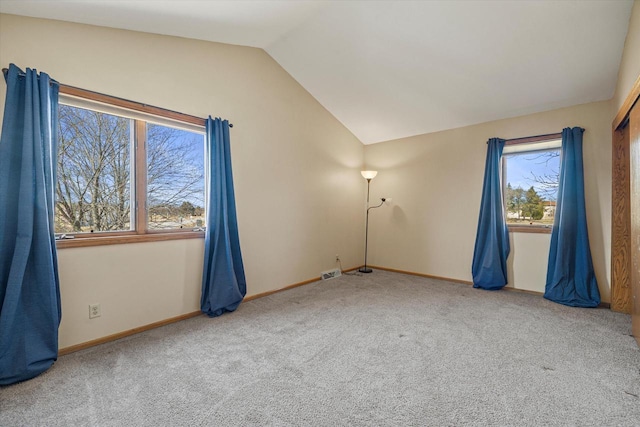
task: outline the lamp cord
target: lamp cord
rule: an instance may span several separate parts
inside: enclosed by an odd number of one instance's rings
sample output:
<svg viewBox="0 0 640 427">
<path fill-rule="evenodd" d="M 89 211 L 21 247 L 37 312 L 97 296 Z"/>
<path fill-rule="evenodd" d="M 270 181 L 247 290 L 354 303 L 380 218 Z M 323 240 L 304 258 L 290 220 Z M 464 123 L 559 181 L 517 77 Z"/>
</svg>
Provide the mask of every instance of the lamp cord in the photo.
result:
<svg viewBox="0 0 640 427">
<path fill-rule="evenodd" d="M 343 269 L 340 258 L 337 261 L 339 264 L 341 274 L 343 275 L 362 276 L 363 274 L 359 272 L 358 271 L 357 269 L 352 272 L 344 272 Z"/>
</svg>

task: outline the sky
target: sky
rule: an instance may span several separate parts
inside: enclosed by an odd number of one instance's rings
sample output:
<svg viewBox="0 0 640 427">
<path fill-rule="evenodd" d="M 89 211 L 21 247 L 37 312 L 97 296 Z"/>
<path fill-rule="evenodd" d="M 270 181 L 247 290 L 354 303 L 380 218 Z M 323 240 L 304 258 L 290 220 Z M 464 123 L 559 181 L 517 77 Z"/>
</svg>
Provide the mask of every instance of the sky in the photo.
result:
<svg viewBox="0 0 640 427">
<path fill-rule="evenodd" d="M 551 157 L 546 154 L 549 152 L 528 152 L 528 153 L 504 155 L 507 164 L 506 171 L 506 182 L 511 184 L 513 188 L 521 187 L 526 190 L 533 186 L 541 197 L 547 200 L 556 200 L 556 194 L 549 194 L 545 187 L 535 181 L 534 176 L 553 175 L 559 174 L 560 166 L 560 156 Z"/>
</svg>

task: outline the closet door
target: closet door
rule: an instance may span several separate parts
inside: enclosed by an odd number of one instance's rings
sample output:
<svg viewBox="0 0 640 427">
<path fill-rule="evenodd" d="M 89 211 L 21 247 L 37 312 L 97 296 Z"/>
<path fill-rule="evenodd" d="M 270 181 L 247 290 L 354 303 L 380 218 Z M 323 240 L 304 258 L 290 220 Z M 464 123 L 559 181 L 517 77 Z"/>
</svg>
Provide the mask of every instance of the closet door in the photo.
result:
<svg viewBox="0 0 640 427">
<path fill-rule="evenodd" d="M 611 310 L 631 314 L 633 310 L 631 275 L 632 264 L 631 259 L 630 176 L 630 127 L 627 120 L 613 133 L 612 198 L 612 243 L 611 266 Z"/>
<path fill-rule="evenodd" d="M 631 90 L 614 119 L 612 126 L 613 133 L 612 144 L 612 218 L 611 251 L 611 309 L 631 314 L 633 336 L 640 347 L 640 76 L 638 76 Z"/>
</svg>

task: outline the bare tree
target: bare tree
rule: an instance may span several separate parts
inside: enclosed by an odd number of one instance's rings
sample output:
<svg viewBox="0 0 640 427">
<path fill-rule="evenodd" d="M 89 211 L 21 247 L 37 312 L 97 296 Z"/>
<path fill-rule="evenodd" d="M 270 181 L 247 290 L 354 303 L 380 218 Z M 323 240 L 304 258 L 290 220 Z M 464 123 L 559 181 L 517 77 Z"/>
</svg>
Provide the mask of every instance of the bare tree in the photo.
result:
<svg viewBox="0 0 640 427">
<path fill-rule="evenodd" d="M 60 124 L 56 192 L 56 232 L 66 232 L 124 230 L 130 228 L 131 206 L 132 120 L 85 109 L 61 105 L 59 109 Z M 203 169 L 202 160 L 198 158 L 197 148 L 202 149 L 202 138 L 197 135 L 190 139 L 186 137 L 184 131 L 162 126 L 149 124 L 147 137 L 148 191 L 147 198 L 150 211 L 161 208 L 173 213 L 185 199 L 198 202 L 203 198 Z"/>
<path fill-rule="evenodd" d="M 528 179 L 530 182 L 540 184 L 536 186 L 543 199 L 550 200 L 555 200 L 557 196 L 560 172 L 558 167 L 554 167 L 560 155 L 560 151 L 544 151 L 542 152 L 536 153 L 526 159 L 529 160 L 534 161 L 538 164 L 544 164 L 547 168 L 547 172 L 539 175 L 531 171 L 531 178 Z"/>
<path fill-rule="evenodd" d="M 517 215 L 517 220 L 521 220 L 522 207 L 525 202 L 525 192 L 519 185 L 516 189 L 512 187 L 511 183 L 508 183 L 504 195 L 507 211 Z"/>
<path fill-rule="evenodd" d="M 130 120 L 93 111 L 61 105 L 59 109 L 60 120 L 57 176 L 57 214 L 60 231 L 81 231 L 85 228 L 100 230 L 123 229 L 128 220 L 130 193 L 129 189 L 130 159 Z"/>
<path fill-rule="evenodd" d="M 204 206 L 204 165 L 202 160 L 203 146 L 203 138 L 197 134 L 184 135 L 186 133 L 170 128 L 150 123 L 147 127 L 148 174 L 147 179 L 147 198 L 149 209 L 149 223 L 151 227 L 159 227 L 169 218 L 180 214 L 180 207 L 185 200 L 200 206 Z"/>
</svg>

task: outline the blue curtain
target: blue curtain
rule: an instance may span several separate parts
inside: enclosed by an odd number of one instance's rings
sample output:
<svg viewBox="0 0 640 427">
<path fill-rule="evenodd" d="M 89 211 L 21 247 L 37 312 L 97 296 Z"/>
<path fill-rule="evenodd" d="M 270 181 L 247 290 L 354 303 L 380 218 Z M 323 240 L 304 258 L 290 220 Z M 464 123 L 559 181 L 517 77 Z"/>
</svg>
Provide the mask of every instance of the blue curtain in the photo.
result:
<svg viewBox="0 0 640 427">
<path fill-rule="evenodd" d="M 205 242 L 205 253 L 201 303 L 201 311 L 211 317 L 219 316 L 227 311 L 234 311 L 239 305 L 246 294 L 246 282 L 239 241 L 230 153 L 229 121 L 208 117 L 206 124 L 206 167 L 208 188 L 206 201 L 207 215 Z"/>
<path fill-rule="evenodd" d="M 562 133 L 562 145 L 560 177 L 555 218 L 552 233 L 546 284 L 544 297 L 560 304 L 579 307 L 597 307 L 600 302 L 600 296 L 593 268 L 589 244 L 585 206 L 582 147 L 584 129 L 576 127 L 574 128 L 565 128 Z"/>
<path fill-rule="evenodd" d="M 54 231 L 54 192 L 56 164 L 58 84 L 46 74 L 27 69 L 25 74 L 12 63 L 6 76 L 7 86 L 4 116 L 0 141 L 0 384 L 5 385 L 29 379 L 48 369 L 58 357 L 58 329 L 61 318 L 61 310 Z"/>
<path fill-rule="evenodd" d="M 473 287 L 489 290 L 499 290 L 507 284 L 507 270 L 506 263 L 510 250 L 508 230 L 505 219 L 500 176 L 501 158 L 505 140 L 497 138 L 491 138 L 488 143 L 485 171 L 479 218 L 472 265 Z"/>
</svg>

